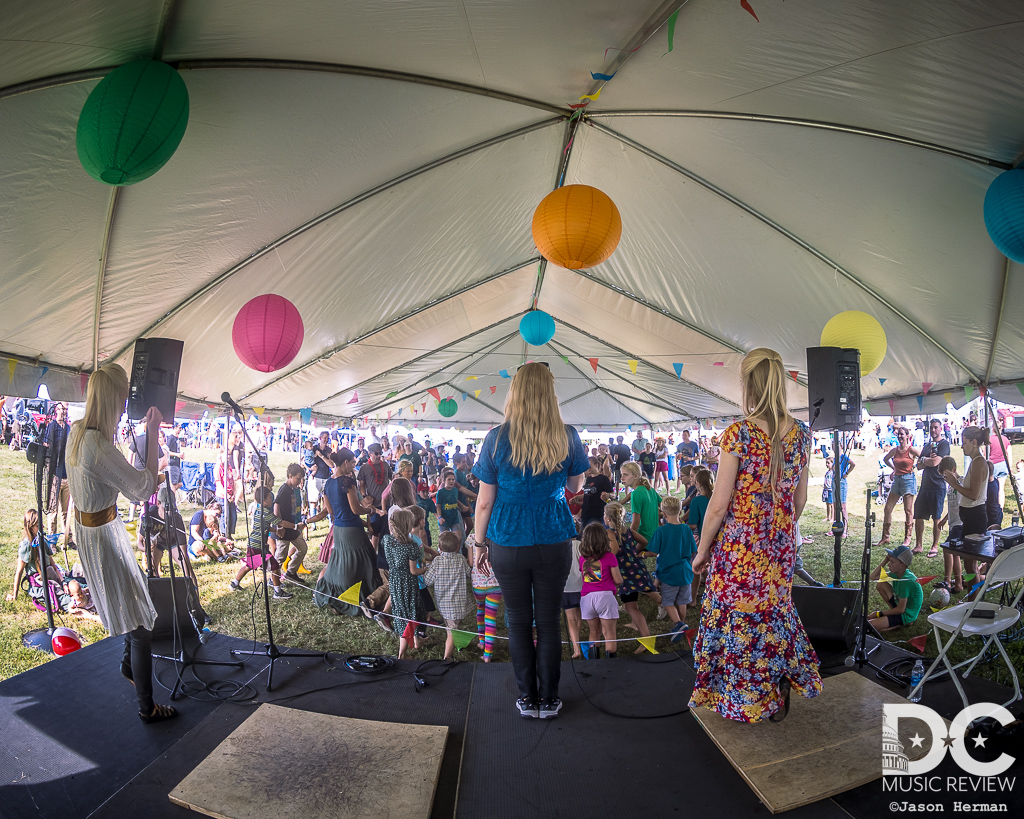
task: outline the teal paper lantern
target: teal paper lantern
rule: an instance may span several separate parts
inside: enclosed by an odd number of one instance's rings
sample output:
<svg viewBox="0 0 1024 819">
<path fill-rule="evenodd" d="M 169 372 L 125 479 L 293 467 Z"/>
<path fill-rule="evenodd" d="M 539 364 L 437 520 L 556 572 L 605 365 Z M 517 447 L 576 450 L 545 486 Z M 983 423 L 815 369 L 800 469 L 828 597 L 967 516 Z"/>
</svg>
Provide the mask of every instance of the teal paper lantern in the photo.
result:
<svg viewBox="0 0 1024 819">
<path fill-rule="evenodd" d="M 535 346 L 542 346 L 546 344 L 553 338 L 556 328 L 554 320 L 548 313 L 538 310 L 532 310 L 522 317 L 519 328 L 522 338 L 529 344 Z"/>
<path fill-rule="evenodd" d="M 186 86 L 178 71 L 165 63 L 152 60 L 137 60 L 118 67 L 104 78 L 89 94 L 79 118 L 76 137 L 77 149 L 81 164 L 92 177 L 110 185 L 121 186 L 134 184 L 155 174 L 172 156 L 180 143 L 188 124 L 189 100 Z"/>
<path fill-rule="evenodd" d="M 994 179 L 987 191 L 984 201 L 983 212 L 985 224 L 992 241 L 1003 255 L 1018 263 L 1024 263 L 1024 169 L 1012 169 L 1004 172 Z"/>
<path fill-rule="evenodd" d="M 458 403 L 452 398 L 446 398 L 438 403 L 438 410 L 443 417 L 448 418 L 452 417 L 458 412 Z"/>
</svg>

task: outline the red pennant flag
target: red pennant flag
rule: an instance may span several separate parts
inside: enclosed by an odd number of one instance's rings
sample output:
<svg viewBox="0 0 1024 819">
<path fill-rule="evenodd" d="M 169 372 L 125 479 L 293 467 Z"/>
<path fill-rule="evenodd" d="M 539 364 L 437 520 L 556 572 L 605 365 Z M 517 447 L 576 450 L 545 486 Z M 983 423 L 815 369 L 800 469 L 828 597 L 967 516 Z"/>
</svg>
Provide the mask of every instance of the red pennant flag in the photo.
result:
<svg viewBox="0 0 1024 819">
<path fill-rule="evenodd" d="M 933 382 L 922 382 L 922 388 L 925 395 L 927 395 L 931 387 L 933 386 Z"/>
<path fill-rule="evenodd" d="M 357 392 L 354 392 L 352 398 L 346 403 L 350 404 L 354 403 L 358 403 L 358 396 Z"/>
<path fill-rule="evenodd" d="M 890 414 L 894 414 L 895 401 L 891 399 L 888 402 L 888 403 L 890 410 Z"/>
<path fill-rule="evenodd" d="M 692 643 L 689 631 L 688 629 L 685 633 L 684 631 L 685 638 L 689 647 L 692 653 Z"/>
<path fill-rule="evenodd" d="M 792 379 L 796 382 L 798 377 L 798 371 L 788 371 L 788 372 Z"/>
<path fill-rule="evenodd" d="M 496 392 L 496 386 L 490 386 L 490 394 L 494 395 Z"/>
<path fill-rule="evenodd" d="M 387 412 L 387 416 L 388 420 L 390 420 L 392 413 L 390 410 Z"/>
<path fill-rule="evenodd" d="M 427 404 L 425 403 L 427 402 L 422 402 L 421 406 L 423 411 L 425 412 Z"/>
<path fill-rule="evenodd" d="M 598 367 L 599 359 L 597 358 L 589 358 L 589 361 L 596 375 L 598 371 Z"/>
<path fill-rule="evenodd" d="M 441 401 L 440 397 L 439 392 L 437 388 L 432 388 L 427 390 L 428 394 L 434 397 L 435 401 Z"/>
<path fill-rule="evenodd" d="M 918 578 L 918 581 L 922 586 L 936 579 L 937 575 L 932 576 Z"/>
<path fill-rule="evenodd" d="M 749 0 L 740 0 L 740 4 L 742 8 L 752 15 L 757 22 L 759 22 L 759 19 L 756 14 L 749 2 Z"/>
<path fill-rule="evenodd" d="M 987 386 L 984 384 L 980 384 L 979 387 L 979 393 L 983 398 L 986 396 L 987 392 Z"/>
<path fill-rule="evenodd" d="M 724 367 L 724 362 L 719 361 L 713 363 L 713 366 L 718 367 Z"/>
<path fill-rule="evenodd" d="M 908 643 L 921 653 L 924 654 L 928 636 L 927 632 L 908 641 Z"/>
</svg>

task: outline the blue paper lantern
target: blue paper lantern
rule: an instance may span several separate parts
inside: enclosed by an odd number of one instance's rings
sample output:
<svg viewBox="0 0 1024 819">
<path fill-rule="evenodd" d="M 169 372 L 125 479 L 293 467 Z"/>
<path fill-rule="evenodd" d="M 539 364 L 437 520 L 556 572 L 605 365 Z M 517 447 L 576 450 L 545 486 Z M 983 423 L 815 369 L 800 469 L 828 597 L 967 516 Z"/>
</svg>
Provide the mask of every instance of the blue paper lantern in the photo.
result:
<svg viewBox="0 0 1024 819">
<path fill-rule="evenodd" d="M 990 237 L 1000 252 L 1015 262 L 1024 264 L 1024 168 L 1005 171 L 993 180 L 989 187 L 984 200 L 984 221 Z"/>
<path fill-rule="evenodd" d="M 519 325 L 520 334 L 527 343 L 534 346 L 542 346 L 546 344 L 553 338 L 556 328 L 554 320 L 548 313 L 538 310 L 533 310 L 523 316 Z"/>
</svg>

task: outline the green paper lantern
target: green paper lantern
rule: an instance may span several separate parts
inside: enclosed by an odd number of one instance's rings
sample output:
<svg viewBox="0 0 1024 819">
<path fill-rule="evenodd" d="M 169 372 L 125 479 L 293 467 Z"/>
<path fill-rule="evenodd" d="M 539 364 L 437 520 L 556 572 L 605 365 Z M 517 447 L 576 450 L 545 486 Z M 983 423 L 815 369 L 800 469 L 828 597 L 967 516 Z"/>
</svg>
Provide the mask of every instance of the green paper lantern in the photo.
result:
<svg viewBox="0 0 1024 819">
<path fill-rule="evenodd" d="M 446 398 L 438 403 L 438 410 L 442 416 L 449 418 L 454 416 L 458 410 L 458 403 L 452 398 Z"/>
<path fill-rule="evenodd" d="M 120 186 L 134 184 L 155 174 L 172 156 L 180 143 L 188 124 L 189 104 L 187 88 L 179 73 L 166 63 L 152 60 L 137 60 L 118 67 L 104 78 L 88 96 L 79 118 L 76 139 L 80 163 L 92 177 L 109 185 Z"/>
</svg>

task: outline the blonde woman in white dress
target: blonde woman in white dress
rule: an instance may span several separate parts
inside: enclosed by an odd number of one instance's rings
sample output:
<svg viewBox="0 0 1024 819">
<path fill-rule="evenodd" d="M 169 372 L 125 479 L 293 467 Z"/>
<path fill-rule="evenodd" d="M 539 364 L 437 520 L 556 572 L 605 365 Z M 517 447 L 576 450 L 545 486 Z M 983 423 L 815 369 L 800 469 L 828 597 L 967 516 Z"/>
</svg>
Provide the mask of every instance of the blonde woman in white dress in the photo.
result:
<svg viewBox="0 0 1024 819">
<path fill-rule="evenodd" d="M 118 492 L 136 502 L 152 496 L 157 484 L 159 426 L 163 418 L 158 410 L 151 407 L 146 416 L 147 469 L 134 469 L 113 443 L 119 419 L 125 408 L 129 384 L 124 370 L 117 364 L 107 364 L 89 376 L 85 417 L 73 425 L 67 448 L 66 461 L 71 494 L 75 502 L 75 539 L 97 613 L 111 636 L 125 635 L 125 648 L 120 672 L 135 685 L 141 720 L 147 724 L 162 721 L 178 715 L 173 707 L 154 704 L 151 647 L 151 631 L 157 616 L 144 574 L 138 563 L 133 545 L 117 512 Z"/>
</svg>

